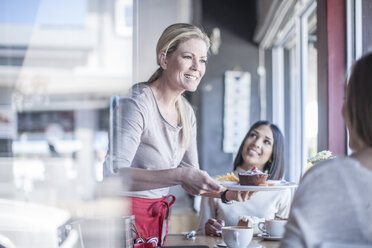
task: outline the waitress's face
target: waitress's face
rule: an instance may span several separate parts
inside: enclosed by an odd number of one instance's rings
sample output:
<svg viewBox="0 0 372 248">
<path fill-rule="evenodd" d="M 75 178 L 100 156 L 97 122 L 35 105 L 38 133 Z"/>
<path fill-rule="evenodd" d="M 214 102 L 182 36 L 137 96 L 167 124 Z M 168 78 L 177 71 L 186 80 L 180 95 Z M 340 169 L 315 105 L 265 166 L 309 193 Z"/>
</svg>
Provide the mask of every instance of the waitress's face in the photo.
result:
<svg viewBox="0 0 372 248">
<path fill-rule="evenodd" d="M 197 38 L 192 38 L 184 42 L 180 43 L 177 49 L 170 57 L 166 58 L 165 62 L 162 66 L 164 70 L 163 74 L 168 80 L 171 87 L 176 90 L 187 91 L 195 91 L 199 84 L 201 79 L 205 74 L 207 58 L 207 46 L 205 42 L 201 39 Z"/>
<path fill-rule="evenodd" d="M 264 165 L 270 160 L 272 155 L 274 142 L 273 133 L 269 125 L 262 125 L 257 128 L 252 130 L 245 142 L 243 148 L 242 152 L 242 156 L 244 161 L 244 169 L 248 170 L 254 167 L 254 166 L 261 170 L 263 170 Z"/>
</svg>

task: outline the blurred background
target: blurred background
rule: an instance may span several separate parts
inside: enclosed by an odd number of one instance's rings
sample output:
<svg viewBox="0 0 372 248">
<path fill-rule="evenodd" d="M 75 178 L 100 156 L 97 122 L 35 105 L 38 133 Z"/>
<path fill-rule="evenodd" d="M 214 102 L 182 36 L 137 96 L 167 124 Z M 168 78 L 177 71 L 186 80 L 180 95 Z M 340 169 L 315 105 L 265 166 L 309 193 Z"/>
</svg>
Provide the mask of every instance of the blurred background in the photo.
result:
<svg viewBox="0 0 372 248">
<path fill-rule="evenodd" d="M 110 98 L 115 95 L 125 96 L 133 83 L 147 80 L 157 67 L 155 49 L 157 41 L 165 27 L 175 22 L 189 22 L 204 28 L 211 38 L 212 44 L 206 73 L 197 91 L 186 96 L 194 107 L 198 123 L 198 143 L 200 167 L 213 176 L 225 174 L 232 169 L 232 161 L 240 143 L 252 123 L 263 118 L 272 121 L 280 127 L 285 136 L 286 158 L 286 180 L 297 182 L 305 171 L 307 158 L 323 150 L 330 150 L 335 155 L 348 153 L 346 130 L 340 114 L 346 75 L 355 59 L 372 50 L 372 2 L 367 0 L 234 0 L 48 0 L 0 0 L 0 198 L 51 206 L 65 210 L 71 215 L 71 220 L 91 220 L 97 217 L 117 218 L 127 215 L 127 203 L 119 192 L 126 187 L 126 179 L 113 178 L 103 179 L 102 166 L 108 143 L 109 113 Z M 176 206 L 172 207 L 170 233 L 179 233 L 196 229 L 199 200 L 185 193 L 178 187 L 173 187 L 171 192 L 177 196 Z"/>
</svg>

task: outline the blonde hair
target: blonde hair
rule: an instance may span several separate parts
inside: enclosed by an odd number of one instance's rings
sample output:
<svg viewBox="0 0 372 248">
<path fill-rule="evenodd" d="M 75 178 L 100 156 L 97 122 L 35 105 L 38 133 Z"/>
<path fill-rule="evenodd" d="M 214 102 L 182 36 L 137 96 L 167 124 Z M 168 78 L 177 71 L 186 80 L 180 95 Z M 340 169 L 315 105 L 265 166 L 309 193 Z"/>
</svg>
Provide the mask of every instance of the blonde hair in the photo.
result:
<svg viewBox="0 0 372 248">
<path fill-rule="evenodd" d="M 167 57 L 171 56 L 177 49 L 180 44 L 192 38 L 198 38 L 204 41 L 207 47 L 207 50 L 209 50 L 210 44 L 210 40 L 206 33 L 196 26 L 191 24 L 183 23 L 177 23 L 167 27 L 163 32 L 159 39 L 157 44 L 156 51 L 157 64 L 160 65 L 158 55 L 163 52 L 165 53 Z M 181 95 L 177 101 L 176 106 L 179 113 L 182 127 L 181 136 L 182 134 L 182 142 L 185 149 L 189 148 L 190 136 L 191 124 L 188 115 L 187 105 L 188 103 L 186 99 Z M 161 77 L 163 70 L 160 66 L 152 75 L 148 81 L 148 83 L 152 83 Z"/>
</svg>

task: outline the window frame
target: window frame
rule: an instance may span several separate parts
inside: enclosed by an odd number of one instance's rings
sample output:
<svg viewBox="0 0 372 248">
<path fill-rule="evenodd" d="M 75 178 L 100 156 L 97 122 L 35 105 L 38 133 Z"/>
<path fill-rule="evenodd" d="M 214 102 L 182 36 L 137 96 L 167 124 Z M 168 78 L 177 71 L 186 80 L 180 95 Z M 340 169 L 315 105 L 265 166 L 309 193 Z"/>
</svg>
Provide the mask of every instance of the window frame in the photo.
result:
<svg viewBox="0 0 372 248">
<path fill-rule="evenodd" d="M 310 0 L 297 3 L 293 9 L 294 11 L 293 16 L 275 36 L 276 40 L 272 48 L 272 98 L 273 122 L 277 124 L 282 131 L 285 137 L 289 137 L 289 163 L 287 176 L 290 181 L 298 182 L 306 169 L 307 163 L 307 147 L 305 135 L 306 126 L 305 117 L 306 90 L 307 82 L 307 58 L 308 29 L 308 18 L 312 13 L 316 12 L 316 8 L 317 4 L 315 0 Z M 284 62 L 284 51 L 293 38 L 295 43 L 291 57 L 296 59 L 296 72 L 294 77 L 296 82 L 291 82 L 290 85 L 294 87 L 290 89 L 291 95 L 290 113 L 285 113 L 284 98 L 284 77 L 285 73 Z M 286 134 L 284 132 L 286 115 L 289 115 L 290 125 L 290 133 Z M 291 74 L 289 80 L 293 80 Z"/>
</svg>

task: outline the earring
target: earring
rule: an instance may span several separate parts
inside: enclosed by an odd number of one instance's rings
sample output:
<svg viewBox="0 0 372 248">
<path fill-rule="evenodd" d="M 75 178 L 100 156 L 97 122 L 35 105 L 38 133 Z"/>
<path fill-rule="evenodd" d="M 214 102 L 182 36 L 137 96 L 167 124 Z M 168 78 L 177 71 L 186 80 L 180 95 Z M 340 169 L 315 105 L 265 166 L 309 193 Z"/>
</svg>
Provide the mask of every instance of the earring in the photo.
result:
<svg viewBox="0 0 372 248">
<path fill-rule="evenodd" d="M 160 67 L 164 70 L 166 67 L 166 54 L 163 52 L 162 52 L 159 57 L 159 63 Z"/>
</svg>

